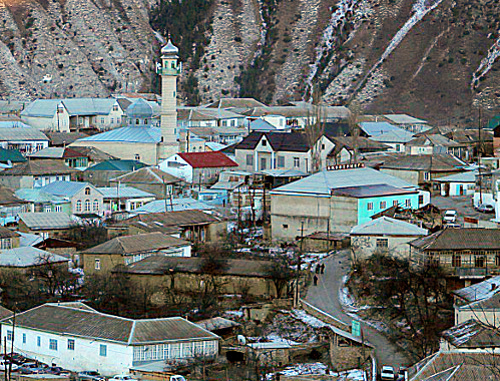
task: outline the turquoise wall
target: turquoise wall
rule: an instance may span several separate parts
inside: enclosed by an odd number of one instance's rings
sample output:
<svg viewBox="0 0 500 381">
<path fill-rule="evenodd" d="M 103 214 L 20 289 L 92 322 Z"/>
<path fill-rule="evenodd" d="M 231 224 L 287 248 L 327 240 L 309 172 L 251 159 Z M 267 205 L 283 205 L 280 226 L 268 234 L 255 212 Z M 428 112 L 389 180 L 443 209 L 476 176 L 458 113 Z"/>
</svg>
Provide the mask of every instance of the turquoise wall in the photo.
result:
<svg viewBox="0 0 500 381">
<path fill-rule="evenodd" d="M 418 209 L 418 193 L 413 194 L 397 195 L 365 198 L 358 199 L 358 224 L 362 224 L 371 220 L 371 216 L 372 216 L 392 206 L 393 206 L 394 201 L 397 201 L 399 206 L 405 208 L 405 204 L 407 199 L 409 199 L 411 204 L 411 209 Z M 373 202 L 373 209 L 368 211 L 368 204 Z M 381 202 L 386 201 L 386 207 L 381 209 Z"/>
</svg>

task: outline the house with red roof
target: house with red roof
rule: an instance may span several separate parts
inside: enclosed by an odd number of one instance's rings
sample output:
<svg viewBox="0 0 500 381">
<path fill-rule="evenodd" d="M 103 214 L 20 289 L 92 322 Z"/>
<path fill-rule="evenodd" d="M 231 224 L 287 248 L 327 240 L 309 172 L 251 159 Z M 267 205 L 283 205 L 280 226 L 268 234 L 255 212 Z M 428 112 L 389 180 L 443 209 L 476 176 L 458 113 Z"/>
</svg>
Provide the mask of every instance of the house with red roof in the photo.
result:
<svg viewBox="0 0 500 381">
<path fill-rule="evenodd" d="M 188 183 L 195 184 L 210 184 L 216 181 L 220 172 L 229 169 L 234 169 L 239 165 L 223 153 L 218 151 L 212 152 L 192 152 L 178 153 L 171 156 L 166 159 L 158 165 L 161 170 L 174 176 L 182 179 Z"/>
</svg>

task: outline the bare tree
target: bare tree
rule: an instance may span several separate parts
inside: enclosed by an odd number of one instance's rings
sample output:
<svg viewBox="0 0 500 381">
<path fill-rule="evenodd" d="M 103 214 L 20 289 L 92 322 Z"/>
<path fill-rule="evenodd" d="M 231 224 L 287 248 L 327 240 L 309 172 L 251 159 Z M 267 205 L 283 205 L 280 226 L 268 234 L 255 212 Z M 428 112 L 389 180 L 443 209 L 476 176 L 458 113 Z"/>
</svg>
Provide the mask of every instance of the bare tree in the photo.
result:
<svg viewBox="0 0 500 381">
<path fill-rule="evenodd" d="M 312 117 L 308 117 L 307 123 L 304 130 L 307 142 L 311 152 L 311 172 L 314 173 L 320 171 L 322 166 L 321 157 L 321 147 L 320 140 L 324 133 L 325 125 L 324 126 L 325 112 L 324 108 L 321 102 L 321 95 L 318 86 L 314 88 L 312 110 L 313 112 Z"/>
</svg>

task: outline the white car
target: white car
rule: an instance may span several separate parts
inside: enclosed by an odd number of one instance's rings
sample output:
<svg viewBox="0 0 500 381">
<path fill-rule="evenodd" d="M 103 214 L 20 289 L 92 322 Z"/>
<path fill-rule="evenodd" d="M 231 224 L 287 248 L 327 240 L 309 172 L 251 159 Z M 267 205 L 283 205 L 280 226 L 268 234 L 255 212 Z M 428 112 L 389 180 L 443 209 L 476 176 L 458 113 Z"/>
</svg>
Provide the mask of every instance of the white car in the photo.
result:
<svg viewBox="0 0 500 381">
<path fill-rule="evenodd" d="M 443 221 L 447 223 L 455 223 L 457 218 L 457 211 L 455 210 L 447 210 L 444 215 L 443 217 Z"/>
<path fill-rule="evenodd" d="M 17 371 L 19 368 L 19 366 L 13 363 L 11 364 L 8 362 L 3 361 L 5 360 L 0 360 L 0 371 L 4 371 L 9 369 L 9 366 L 11 367 L 10 369 L 13 371 Z"/>
<path fill-rule="evenodd" d="M 109 379 L 108 381 L 110 380 L 117 381 L 137 381 L 139 380 L 135 379 L 128 375 L 115 375 L 114 377 Z"/>
<path fill-rule="evenodd" d="M 385 381 L 387 380 L 394 381 L 395 379 L 395 375 L 394 368 L 390 366 L 383 366 L 381 370 L 381 380 Z"/>
</svg>

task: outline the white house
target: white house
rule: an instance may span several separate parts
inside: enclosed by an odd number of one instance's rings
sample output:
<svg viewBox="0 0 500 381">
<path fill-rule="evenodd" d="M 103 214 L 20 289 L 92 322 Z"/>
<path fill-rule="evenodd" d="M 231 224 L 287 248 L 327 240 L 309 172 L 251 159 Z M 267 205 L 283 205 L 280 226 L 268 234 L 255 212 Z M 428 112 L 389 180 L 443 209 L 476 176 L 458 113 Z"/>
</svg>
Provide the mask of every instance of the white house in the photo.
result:
<svg viewBox="0 0 500 381">
<path fill-rule="evenodd" d="M 386 254 L 404 259 L 409 257 L 410 253 L 410 247 L 407 243 L 413 240 L 428 235 L 428 230 L 406 222 L 384 216 L 353 227 L 351 231 L 351 244 L 355 256 L 357 260 L 365 258 L 377 253 Z"/>
<path fill-rule="evenodd" d="M 436 181 L 440 184 L 441 192 L 441 196 L 453 196 L 474 195 L 475 191 L 476 177 L 477 171 L 469 171 L 443 177 L 436 179 Z"/>
<path fill-rule="evenodd" d="M 40 131 L 21 122 L 13 121 L 0 121 L 0 147 L 10 150 L 19 150 L 24 156 L 39 151 L 48 147 L 49 142 L 49 138 Z"/>
<path fill-rule="evenodd" d="M 120 186 L 119 183 L 117 187 L 101 187 L 97 188 L 99 192 L 103 194 L 104 200 L 104 210 L 111 213 L 121 211 L 131 212 L 156 199 L 155 195 L 133 187 L 127 186 Z"/>
<path fill-rule="evenodd" d="M 215 151 L 213 152 L 202 152 L 180 153 L 172 155 L 160 163 L 159 168 L 163 171 L 192 184 L 204 183 L 211 183 L 216 182 L 219 172 L 236 167 L 239 165 L 221 152 Z"/>
<path fill-rule="evenodd" d="M 6 342 L 13 351 L 48 364 L 53 364 L 74 371 L 95 370 L 106 376 L 129 373 L 130 368 L 153 362 L 162 363 L 201 356 L 212 357 L 217 356 L 220 337 L 180 317 L 134 320 L 101 313 L 82 303 L 62 303 L 54 304 L 48 303 L 16 315 L 14 333 L 12 318 L 1 322 L 2 343 Z"/>
</svg>

